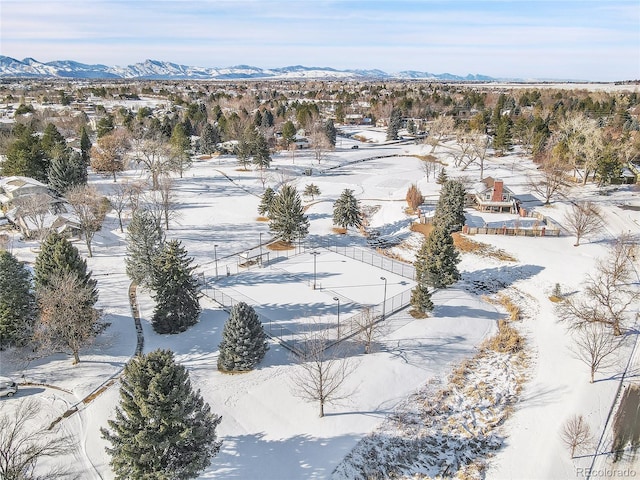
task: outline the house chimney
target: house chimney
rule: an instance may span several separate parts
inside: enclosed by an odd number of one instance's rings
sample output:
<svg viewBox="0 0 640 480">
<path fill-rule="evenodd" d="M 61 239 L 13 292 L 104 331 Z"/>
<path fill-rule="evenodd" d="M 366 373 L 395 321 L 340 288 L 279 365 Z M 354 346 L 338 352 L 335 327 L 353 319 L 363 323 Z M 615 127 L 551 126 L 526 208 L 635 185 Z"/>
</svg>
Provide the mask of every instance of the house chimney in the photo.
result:
<svg viewBox="0 0 640 480">
<path fill-rule="evenodd" d="M 492 201 L 496 202 L 500 202 L 502 201 L 503 193 L 503 180 L 499 180 L 497 178 L 494 182 L 493 188 L 493 192 Z"/>
</svg>

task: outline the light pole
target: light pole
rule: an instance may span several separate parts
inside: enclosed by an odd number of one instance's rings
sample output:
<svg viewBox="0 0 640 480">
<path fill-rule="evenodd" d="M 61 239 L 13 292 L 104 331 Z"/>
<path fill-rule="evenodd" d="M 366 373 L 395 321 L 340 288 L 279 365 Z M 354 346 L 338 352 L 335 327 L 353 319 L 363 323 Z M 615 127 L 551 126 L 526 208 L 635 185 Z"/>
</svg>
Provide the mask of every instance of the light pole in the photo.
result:
<svg viewBox="0 0 640 480">
<path fill-rule="evenodd" d="M 382 320 L 386 319 L 385 318 L 386 308 L 386 297 L 387 285 L 387 281 L 386 277 L 382 277 L 381 275 L 380 279 L 384 281 L 384 290 L 383 303 Z"/>
<path fill-rule="evenodd" d="M 339 297 L 333 297 L 333 301 L 337 301 L 337 337 L 339 340 L 340 336 L 340 301 Z"/>
<path fill-rule="evenodd" d="M 263 265 L 262 258 L 262 232 L 259 232 L 259 255 L 260 255 L 259 259 L 260 267 L 264 266 Z"/>
<path fill-rule="evenodd" d="M 217 244 L 214 244 L 214 253 L 215 267 L 215 271 L 216 281 L 218 278 L 218 268 L 217 249 Z"/>
<path fill-rule="evenodd" d="M 318 256 L 320 252 L 314 251 L 310 253 L 314 256 L 314 267 L 313 286 L 314 291 L 316 288 L 316 260 L 317 254 Z"/>
</svg>

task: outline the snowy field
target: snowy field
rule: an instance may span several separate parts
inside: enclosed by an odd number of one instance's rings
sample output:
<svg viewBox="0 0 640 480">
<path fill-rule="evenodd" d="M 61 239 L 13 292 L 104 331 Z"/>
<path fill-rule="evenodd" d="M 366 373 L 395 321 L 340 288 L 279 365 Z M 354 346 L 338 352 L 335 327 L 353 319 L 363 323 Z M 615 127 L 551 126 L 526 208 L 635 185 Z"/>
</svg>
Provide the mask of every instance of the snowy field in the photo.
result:
<svg viewBox="0 0 640 480">
<path fill-rule="evenodd" d="M 639 190 L 632 186 L 616 187 L 601 196 L 596 187 L 576 188 L 571 196 L 596 201 L 606 214 L 607 230 L 575 247 L 571 236 L 552 238 L 475 235 L 471 239 L 508 253 L 513 260 L 471 253 L 463 254 L 460 268 L 464 278 L 452 288 L 433 294 L 435 309 L 428 319 L 415 320 L 405 309 L 389 317 L 372 353 L 366 355 L 356 341 L 346 341 L 354 371 L 345 388 L 351 393 L 345 401 L 325 407 L 326 417 L 318 418 L 318 405 L 303 401 L 292 393 L 291 374 L 298 368 L 289 351 L 273 341 L 264 360 L 255 371 L 240 375 L 223 375 L 216 370 L 217 351 L 227 314 L 219 305 L 204 296 L 201 322 L 180 335 L 157 335 L 148 323 L 154 306 L 148 292 L 138 291 L 146 349 L 171 348 L 190 373 L 192 382 L 222 420 L 218 432 L 223 448 L 200 479 L 346 479 L 353 472 L 344 460 L 362 440 L 399 431 L 388 419 L 416 415 L 418 405 L 427 403 L 448 384 L 453 369 L 476 355 L 482 342 L 496 331 L 497 320 L 507 315 L 500 306 L 486 301 L 501 292 L 518 303 L 525 317 L 516 324 L 527 340 L 528 361 L 523 389 L 513 395 L 512 414 L 493 430 L 496 449 L 486 453 L 486 478 L 580 478 L 593 459 L 591 454 L 572 461 L 559 436 L 560 425 L 573 414 L 583 414 L 599 440 L 638 334 L 630 334 L 615 366 L 597 374 L 595 384 L 589 384 L 588 367 L 573 357 L 566 328 L 558 323 L 553 303 L 548 299 L 556 282 L 566 291 L 575 291 L 614 238 L 623 233 L 640 234 L 640 208 Z M 413 287 L 408 279 L 322 249 L 314 262 L 312 254 L 292 251 L 288 258 L 275 259 L 263 268 L 239 268 L 237 255 L 262 249 L 270 237 L 267 224 L 257 220 L 257 209 L 263 187 L 257 172 L 239 170 L 234 157 L 222 157 L 196 162 L 176 183 L 178 214 L 166 237 L 181 239 L 209 287 L 254 300 L 257 310 L 274 321 L 286 324 L 320 321 L 338 325 L 336 297 L 340 299 L 340 320 L 356 312 L 360 305 L 376 305 Z M 108 385 L 135 351 L 135 330 L 128 301 L 129 281 L 124 272 L 125 240 L 112 213 L 96 237 L 93 258 L 87 259 L 100 291 L 99 304 L 111 326 L 81 353 L 81 362 L 74 367 L 66 354 L 28 361 L 18 352 L 5 350 L 0 358 L 0 374 L 12 376 L 22 384 L 16 397 L 0 400 L 2 412 L 15 408 L 23 399 L 35 399 L 41 406 L 41 422 L 46 425 L 74 405 L 79 411 L 63 420 L 60 427 L 76 436 L 79 447 L 73 459 L 63 459 L 83 479 L 113 479 L 99 430 L 112 415 L 118 400 L 118 381 Z M 340 137 L 337 148 L 318 163 L 309 152 L 275 154 L 267 186 L 277 187 L 288 180 L 301 191 L 308 182 L 317 185 L 322 193 L 313 200 L 304 198 L 310 223 L 310 241 L 323 241 L 368 249 L 367 239 L 356 230 L 340 236 L 332 231 L 332 204 L 345 188 L 350 188 L 369 213 L 369 229 L 393 245 L 393 255 L 412 261 L 422 237 L 409 229 L 416 216 L 406 215 L 405 193 L 410 184 L 415 182 L 427 198 L 436 199 L 440 186 L 424 177 L 418 156 L 428 154 L 430 146 L 410 144 L 382 145 L 385 132 L 354 129 L 353 133 L 370 139 L 367 143 Z M 516 195 L 531 197 L 527 177 L 537 170 L 527 158 L 516 154 L 486 160 L 484 175 L 501 178 Z M 510 379 L 501 374 L 501 358 L 491 357 L 482 368 L 487 382 L 510 389 Z M 23 242 L 15 235 L 10 248 L 19 259 L 34 262 L 36 242 Z M 563 200 L 546 207 L 534 201 L 533 208 L 559 221 L 568 205 Z M 469 211 L 469 217 L 486 223 L 516 221 L 516 216 L 505 217 Z M 442 423 L 449 430 L 469 420 L 463 410 Z M 92 177 L 90 181 L 107 193 L 114 187 L 111 178 Z M 134 169 L 124 172 L 117 181 L 144 179 L 144 173 Z M 402 471 L 405 478 L 436 473 L 428 468 Z M 623 382 L 637 381 L 638 361 L 633 361 Z M 450 396 L 468 413 L 477 407 L 455 394 Z M 595 468 L 611 467 L 607 454 L 596 457 Z M 435 155 L 445 164 L 450 163 L 446 148 L 439 148 Z M 434 441 L 442 441 L 444 431 L 436 421 L 429 427 L 440 429 Z M 488 418 L 476 421 L 483 429 L 497 420 Z M 81 400 L 100 388 L 100 393 L 89 403 Z M 463 173 L 467 177 L 480 175 L 472 166 Z M 624 465 L 637 473 L 638 465 L 631 460 Z M 607 431 L 598 452 L 606 452 Z M 463 175 L 448 166 L 449 177 Z M 313 169 L 312 177 L 301 175 L 307 167 Z M 86 255 L 83 242 L 75 244 Z"/>
</svg>

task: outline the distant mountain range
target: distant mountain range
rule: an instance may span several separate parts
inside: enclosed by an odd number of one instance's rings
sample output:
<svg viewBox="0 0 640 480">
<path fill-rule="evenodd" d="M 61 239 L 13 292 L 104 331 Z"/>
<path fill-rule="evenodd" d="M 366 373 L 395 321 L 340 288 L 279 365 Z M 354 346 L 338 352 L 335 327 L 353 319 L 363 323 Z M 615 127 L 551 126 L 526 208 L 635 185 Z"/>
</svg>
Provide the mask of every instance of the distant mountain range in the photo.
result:
<svg viewBox="0 0 640 480">
<path fill-rule="evenodd" d="M 253 79 L 373 79 L 411 79 L 453 81 L 494 81 L 498 79 L 483 75 L 473 74 L 462 76 L 446 73 L 438 74 L 416 71 L 403 71 L 390 74 L 380 70 L 339 70 L 327 67 L 307 67 L 298 65 L 271 69 L 262 69 L 257 67 L 242 65 L 224 68 L 187 66 L 164 61 L 150 60 L 126 66 L 109 66 L 98 64 L 90 65 L 68 60 L 47 62 L 43 63 L 31 58 L 20 60 L 5 56 L 0 56 L 0 77 L 38 78 L 93 79 L 146 79 L 169 80 L 230 80 Z"/>
</svg>

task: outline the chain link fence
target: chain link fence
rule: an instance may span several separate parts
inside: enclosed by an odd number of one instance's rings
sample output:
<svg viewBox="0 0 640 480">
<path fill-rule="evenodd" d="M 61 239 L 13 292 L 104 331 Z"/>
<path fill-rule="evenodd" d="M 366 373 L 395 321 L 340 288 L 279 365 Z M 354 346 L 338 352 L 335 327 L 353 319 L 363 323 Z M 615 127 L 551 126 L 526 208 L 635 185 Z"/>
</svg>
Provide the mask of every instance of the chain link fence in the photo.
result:
<svg viewBox="0 0 640 480">
<path fill-rule="evenodd" d="M 284 274 L 297 278 L 303 283 L 309 283 L 297 275 L 275 266 L 279 262 L 319 249 L 323 249 L 415 281 L 415 269 L 413 265 L 401 262 L 372 251 L 354 246 L 339 245 L 328 240 L 317 240 L 312 242 L 297 242 L 291 250 L 268 251 L 266 245 L 251 249 L 236 255 L 217 260 L 197 274 L 202 287 L 202 293 L 219 304 L 229 312 L 236 303 L 243 302 L 254 307 L 268 335 L 294 353 L 300 355 L 313 330 L 319 328 L 312 322 L 296 322 L 300 327 L 293 331 L 281 322 L 259 312 L 259 303 L 237 291 L 226 293 L 215 286 L 215 281 L 221 276 L 231 276 L 257 269 L 268 267 L 272 270 L 280 271 Z M 359 305 L 359 312 L 347 318 L 340 318 L 339 312 L 335 321 L 328 326 L 322 326 L 326 330 L 327 348 L 341 341 L 358 336 L 361 331 L 374 323 L 382 321 L 410 304 L 411 290 L 406 290 L 376 305 L 370 306 Z M 353 303 L 349 299 L 331 291 L 331 294 L 339 298 L 342 304 Z"/>
</svg>

